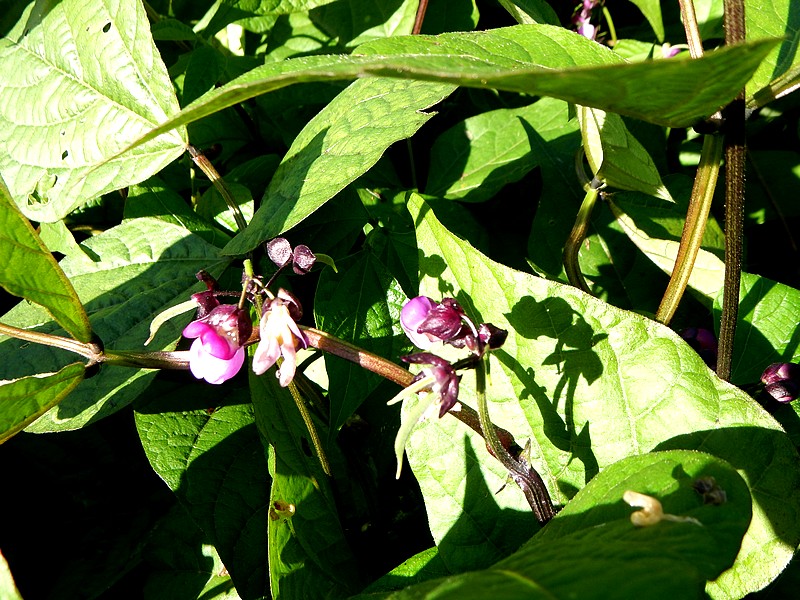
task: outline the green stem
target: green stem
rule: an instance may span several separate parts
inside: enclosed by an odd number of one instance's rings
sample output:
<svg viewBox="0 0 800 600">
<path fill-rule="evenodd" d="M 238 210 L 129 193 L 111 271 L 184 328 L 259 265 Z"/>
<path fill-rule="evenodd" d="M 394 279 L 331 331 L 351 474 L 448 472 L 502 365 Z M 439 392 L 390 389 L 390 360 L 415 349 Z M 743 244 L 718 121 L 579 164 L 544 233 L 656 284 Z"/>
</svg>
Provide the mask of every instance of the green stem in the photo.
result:
<svg viewBox="0 0 800 600">
<path fill-rule="evenodd" d="M 528 467 L 527 469 L 510 455 L 498 437 L 496 430 L 490 419 L 486 394 L 486 385 L 485 362 L 481 359 L 475 367 L 476 375 L 476 388 L 478 407 L 478 414 L 485 441 L 490 451 L 511 474 L 514 479 L 520 486 L 539 523 L 543 525 L 556 515 L 547 489 L 538 473 L 532 468 Z"/>
<path fill-rule="evenodd" d="M 692 0 L 679 0 L 680 9 L 682 22 L 683 22 L 690 54 L 691 58 L 698 58 L 702 56 L 704 52 L 697 22 L 694 5 Z"/>
<path fill-rule="evenodd" d="M 247 226 L 246 220 L 224 181 L 212 164 L 206 157 L 193 146 L 189 145 L 187 150 L 193 161 L 209 179 L 222 197 L 231 211 L 235 221 L 239 230 L 243 231 Z"/>
<path fill-rule="evenodd" d="M 89 365 L 96 364 L 103 361 L 103 351 L 100 345 L 92 342 L 86 343 L 81 342 L 74 339 L 23 329 L 0 323 L 0 334 L 31 342 L 58 348 L 75 353 L 89 360 Z"/>
<path fill-rule="evenodd" d="M 580 270 L 579 255 L 580 249 L 586 237 L 591 216 L 599 194 L 598 190 L 601 184 L 598 180 L 594 179 L 586 189 L 586 194 L 580 208 L 574 225 L 566 241 L 563 254 L 563 263 L 569 282 L 587 293 L 592 294 Z"/>
<path fill-rule="evenodd" d="M 317 430 L 303 398 L 296 384 L 293 380 L 289 385 L 289 390 L 301 415 L 305 425 L 311 437 L 312 443 L 315 449 L 324 473 L 330 477 L 332 473 L 331 467 Z"/>
<path fill-rule="evenodd" d="M 700 249 L 708 218 L 718 177 L 723 147 L 723 139 L 717 135 L 705 135 L 700 160 L 697 170 L 676 261 L 667 287 L 656 314 L 656 320 L 668 325 L 674 315 L 687 286 L 695 261 Z"/>
</svg>

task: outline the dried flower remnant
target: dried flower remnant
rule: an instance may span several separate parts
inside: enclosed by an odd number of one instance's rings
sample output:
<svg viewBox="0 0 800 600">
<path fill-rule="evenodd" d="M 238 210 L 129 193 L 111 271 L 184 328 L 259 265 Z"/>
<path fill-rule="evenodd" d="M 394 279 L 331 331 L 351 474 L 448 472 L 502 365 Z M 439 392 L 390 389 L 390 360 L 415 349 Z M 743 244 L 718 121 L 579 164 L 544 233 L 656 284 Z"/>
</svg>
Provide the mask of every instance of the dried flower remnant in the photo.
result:
<svg viewBox="0 0 800 600">
<path fill-rule="evenodd" d="M 623 496 L 623 500 L 631 506 L 642 509 L 631 513 L 630 518 L 632 524 L 638 527 L 645 527 L 654 525 L 662 521 L 685 522 L 692 523 L 702 526 L 702 523 L 696 519 L 691 517 L 683 517 L 670 514 L 664 513 L 662 505 L 660 501 L 654 497 L 634 491 L 629 490 L 624 492 Z"/>
<path fill-rule="evenodd" d="M 727 501 L 727 493 L 717 483 L 713 476 L 706 476 L 698 478 L 694 483 L 692 487 L 703 497 L 704 504 L 721 505 Z"/>
</svg>

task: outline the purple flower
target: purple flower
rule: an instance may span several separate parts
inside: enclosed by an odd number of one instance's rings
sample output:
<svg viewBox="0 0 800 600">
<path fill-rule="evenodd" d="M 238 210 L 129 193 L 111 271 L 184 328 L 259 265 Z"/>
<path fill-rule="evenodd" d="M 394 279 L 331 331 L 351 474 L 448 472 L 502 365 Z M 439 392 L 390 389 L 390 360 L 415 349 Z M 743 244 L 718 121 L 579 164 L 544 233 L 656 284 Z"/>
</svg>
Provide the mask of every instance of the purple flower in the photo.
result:
<svg viewBox="0 0 800 600">
<path fill-rule="evenodd" d="M 198 311 L 200 318 L 190 323 L 183 331 L 183 336 L 190 339 L 195 338 L 190 348 L 190 370 L 195 377 L 213 384 L 220 384 L 236 375 L 243 363 L 245 353 L 242 345 L 249 337 L 252 331 L 252 324 L 248 312 L 230 304 L 221 305 L 211 293 L 193 294 L 194 299 L 201 305 Z"/>
<path fill-rule="evenodd" d="M 402 360 L 408 363 L 432 365 L 422 369 L 414 381 L 430 380 L 428 388 L 437 398 L 436 402 L 439 404 L 439 418 L 443 417 L 455 404 L 458 396 L 460 376 L 458 376 L 450 363 L 444 359 L 431 353 L 420 353 L 402 357 Z"/>
<path fill-rule="evenodd" d="M 264 304 L 262 316 L 260 323 L 260 341 L 253 358 L 253 371 L 258 375 L 262 374 L 276 363 L 279 357 L 284 358 L 277 373 L 281 387 L 287 387 L 295 375 L 297 365 L 296 354 L 297 349 L 307 347 L 306 337 L 296 324 L 296 320 L 303 314 L 299 302 L 289 293 L 281 288 L 276 297 L 268 301 Z"/>
<path fill-rule="evenodd" d="M 773 363 L 766 368 L 761 377 L 761 381 L 765 386 L 765 391 L 775 400 L 782 403 L 788 403 L 800 396 L 800 365 L 793 363 Z"/>
<path fill-rule="evenodd" d="M 422 349 L 428 349 L 436 342 L 440 341 L 452 343 L 464 337 L 469 331 L 463 322 L 464 312 L 458 303 L 452 298 L 446 298 L 438 303 L 425 296 L 418 296 L 408 301 L 401 311 L 401 325 L 410 340 L 418 347 Z"/>
<path fill-rule="evenodd" d="M 597 27 L 590 23 L 593 9 L 598 5 L 598 0 L 583 0 L 580 7 L 574 13 L 571 21 L 576 30 L 580 35 L 594 41 L 597 33 Z"/>
</svg>

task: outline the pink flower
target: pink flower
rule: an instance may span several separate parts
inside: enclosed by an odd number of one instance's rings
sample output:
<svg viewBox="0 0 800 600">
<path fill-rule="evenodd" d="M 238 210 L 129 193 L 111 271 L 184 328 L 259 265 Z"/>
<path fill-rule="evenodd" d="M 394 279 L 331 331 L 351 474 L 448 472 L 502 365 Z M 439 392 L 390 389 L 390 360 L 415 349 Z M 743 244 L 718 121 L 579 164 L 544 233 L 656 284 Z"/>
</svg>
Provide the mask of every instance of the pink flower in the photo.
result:
<svg viewBox="0 0 800 600">
<path fill-rule="evenodd" d="M 242 345 L 249 337 L 252 330 L 252 324 L 248 313 L 234 305 L 219 305 L 217 299 L 207 295 L 202 298 L 195 298 L 201 306 L 199 312 L 205 316 L 190 323 L 183 331 L 184 338 L 196 338 L 190 349 L 190 370 L 195 377 L 213 384 L 220 384 L 236 375 L 243 363 L 245 352 Z M 214 303 L 218 304 L 209 310 L 209 305 Z"/>
<path fill-rule="evenodd" d="M 279 357 L 284 358 L 276 374 L 282 387 L 287 387 L 295 375 L 297 362 L 296 355 L 297 349 L 307 347 L 307 339 L 295 322 L 302 314 L 299 302 L 289 293 L 281 289 L 276 297 L 265 303 L 260 324 L 260 341 L 253 358 L 253 371 L 258 375 L 262 374 L 276 363 Z"/>
</svg>

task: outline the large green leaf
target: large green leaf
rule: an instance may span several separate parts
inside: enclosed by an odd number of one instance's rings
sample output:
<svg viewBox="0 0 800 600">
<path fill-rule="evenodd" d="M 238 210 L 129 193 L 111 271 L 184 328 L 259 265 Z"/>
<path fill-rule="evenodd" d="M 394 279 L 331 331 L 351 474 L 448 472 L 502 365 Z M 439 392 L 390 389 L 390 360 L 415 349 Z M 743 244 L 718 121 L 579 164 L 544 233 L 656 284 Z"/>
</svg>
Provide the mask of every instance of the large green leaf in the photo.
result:
<svg viewBox="0 0 800 600">
<path fill-rule="evenodd" d="M 780 85 L 791 80 L 796 83 L 800 78 L 800 19 L 798 19 L 798 8 L 794 0 L 747 0 L 745 14 L 747 38 L 751 40 L 769 37 L 774 38 L 782 38 L 780 45 L 773 49 L 759 66 L 752 78 L 747 85 L 747 92 L 750 103 L 764 104 L 772 98 L 767 90 L 763 90 L 771 83 Z M 759 97 L 759 91 L 768 92 Z"/>
<path fill-rule="evenodd" d="M 293 59 L 261 66 L 206 94 L 132 145 L 133 148 L 175 127 L 186 124 L 255 96 L 299 82 L 356 78 L 360 76 L 390 76 L 550 96 L 672 127 L 686 127 L 711 114 L 731 100 L 750 77 L 762 59 L 778 42 L 768 40 L 722 49 L 697 60 L 680 59 L 629 64 L 606 48 L 562 28 L 545 25 L 522 25 L 501 29 L 434 36 L 401 36 L 362 44 L 355 55 L 314 56 Z"/>
<path fill-rule="evenodd" d="M 323 272 L 318 286 L 315 303 L 315 320 L 320 329 L 376 354 L 395 361 L 408 346 L 407 339 L 399 326 L 400 311 L 406 297 L 387 269 L 372 252 L 366 251 L 358 255 L 337 263 L 338 273 L 328 270 Z M 330 422 L 331 434 L 335 436 L 339 429 L 382 380 L 379 376 L 365 371 L 362 367 L 333 356 L 325 356 L 329 382 Z"/>
<path fill-rule="evenodd" d="M 270 498 L 271 517 L 269 522 L 268 543 L 270 578 L 270 589 L 273 597 L 306 598 L 341 597 L 357 589 L 356 565 L 343 533 L 330 479 L 323 471 L 319 459 L 311 449 L 308 431 L 288 389 L 279 386 L 273 372 L 269 371 L 261 376 L 250 375 L 251 390 L 259 432 L 270 448 L 269 466 L 272 483 Z M 325 439 L 324 429 L 320 435 Z"/>
<path fill-rule="evenodd" d="M 66 257 L 60 264 L 84 305 L 93 328 L 108 350 L 141 351 L 174 349 L 182 328 L 192 316 L 188 313 L 165 324 L 148 348 L 144 346 L 152 319 L 167 308 L 188 300 L 191 293 L 205 289 L 194 277 L 199 270 L 204 269 L 217 276 L 227 262 L 217 248 L 178 225 L 149 217 L 129 220 L 86 241 L 82 245 L 84 252 Z M 42 432 L 77 428 L 106 416 L 125 406 L 142 393 L 157 371 L 103 365 L 95 376 L 82 382 L 68 398 L 29 427 L 29 431 Z M 55 371 L 74 360 L 74 355 L 54 348 L 7 339 L 0 343 L 0 378 L 11 379 L 43 371 Z M 46 312 L 36 306 L 22 303 L 2 317 L 2 322 L 18 327 L 62 335 L 62 331 Z"/>
<path fill-rule="evenodd" d="M 660 0 L 631 0 L 641 11 L 651 26 L 659 42 L 663 42 L 665 34 L 661 11 Z"/>
<path fill-rule="evenodd" d="M 269 480 L 265 455 L 255 423 L 253 408 L 245 388 L 227 384 L 224 396 L 219 395 L 219 388 L 190 380 L 191 376 L 186 372 L 186 382 L 155 385 L 146 399 L 136 405 L 136 425 L 146 454 L 153 468 L 174 492 L 188 513 L 205 534 L 203 539 L 215 547 L 242 598 L 262 598 L 267 592 L 267 556 L 266 541 L 268 514 L 268 490 Z"/>
<path fill-rule="evenodd" d="M 428 195 L 475 202 L 489 199 L 507 184 L 519 180 L 537 165 L 537 157 L 532 148 L 530 129 L 544 136 L 551 121 L 538 116 L 548 113 L 542 110 L 537 102 L 529 106 L 515 109 L 499 109 L 471 117 L 457 124 L 442 134 L 435 142 L 431 150 L 431 162 L 428 181 L 425 190 Z"/>
<path fill-rule="evenodd" d="M 6 561 L 2 554 L 0 552 L 0 593 L 4 600 L 22 600 L 22 597 L 16 587 L 13 577 Z"/>
<path fill-rule="evenodd" d="M 20 212 L 11 199 L 5 186 L 0 179 L 0 256 L 4 257 L 0 263 L 0 285 L 12 294 L 23 297 L 44 307 L 68 333 L 80 341 L 87 342 L 91 339 L 91 329 L 88 318 L 72 285 L 56 262 L 53 256 L 36 233 L 30 223 Z"/>
<path fill-rule="evenodd" d="M 579 598 L 626 599 L 641 597 L 664 599 L 704 597 L 703 584 L 714 579 L 733 563 L 751 517 L 751 501 L 747 485 L 730 465 L 710 455 L 695 452 L 673 451 L 631 457 L 611 465 L 596 477 L 542 530 L 517 552 L 485 570 L 429 581 L 388 596 L 376 594 L 364 597 L 417 598 Z M 643 493 L 660 502 L 664 512 L 684 521 L 662 521 L 646 527 L 634 527 L 629 516 L 634 510 L 622 501 L 626 491 Z M 712 477 L 729 498 L 721 505 L 706 504 L 692 486 L 701 477 Z"/>
<path fill-rule="evenodd" d="M 153 41 L 143 5 L 137 0 L 116 0 L 105 2 L 85 2 L 81 0 L 63 0 L 56 3 L 38 0 L 23 17 L 8 37 L 0 40 L 0 126 L 4 132 L 0 142 L 0 173 L 8 184 L 13 198 L 27 216 L 38 221 L 56 221 L 83 203 L 102 194 L 144 180 L 180 155 L 187 143 L 184 127 L 163 135 L 123 157 L 114 157 L 126 146 L 175 114 L 179 108 L 169 76 Z"/>
<path fill-rule="evenodd" d="M 374 165 L 389 146 L 396 141 L 409 137 L 431 118 L 432 113 L 422 112 L 453 92 L 453 86 L 392 79 L 372 78 L 356 81 L 340 94 L 311 121 L 297 137 L 279 166 L 265 193 L 263 201 L 246 230 L 229 243 L 224 250 L 231 254 L 243 253 L 297 224 Z"/>
<path fill-rule="evenodd" d="M 10 438 L 61 401 L 83 380 L 85 368 L 82 363 L 74 363 L 65 367 L 57 373 L 44 373 L 37 375 L 0 383 L 0 443 Z"/>
<path fill-rule="evenodd" d="M 787 564 L 800 538 L 798 515 L 800 511 L 800 462 L 793 445 L 774 419 L 742 391 L 716 378 L 699 356 L 670 329 L 637 314 L 625 312 L 569 287 L 525 274 L 492 262 L 446 231 L 420 199 L 412 196 L 409 205 L 418 227 L 417 238 L 420 249 L 421 292 L 437 299 L 444 294 L 455 295 L 470 315 L 510 331 L 506 344 L 491 356 L 490 412 L 496 424 L 510 430 L 521 444 L 532 438 L 531 461 L 543 477 L 557 503 L 563 503 L 604 467 L 629 455 L 645 453 L 655 448 L 703 449 L 730 462 L 746 477 L 754 499 L 754 516 L 735 566 L 708 589 L 714 597 L 740 597 L 765 585 Z M 426 465 L 447 464 L 449 472 L 466 472 L 475 468 L 448 444 L 431 442 L 433 433 L 417 436 L 415 431 L 406 449 L 424 493 L 437 497 L 446 493 L 458 497 L 462 479 L 451 475 L 445 480 L 437 480 Z M 439 527 L 439 540 L 446 535 L 446 526 L 470 515 L 453 504 L 439 506 L 443 512 L 430 516 L 432 529 Z M 428 428 L 451 428 L 455 421 L 445 418 L 424 425 Z M 465 434 L 443 429 L 441 439 Z M 477 460 L 491 463 L 484 453 Z"/>
</svg>

